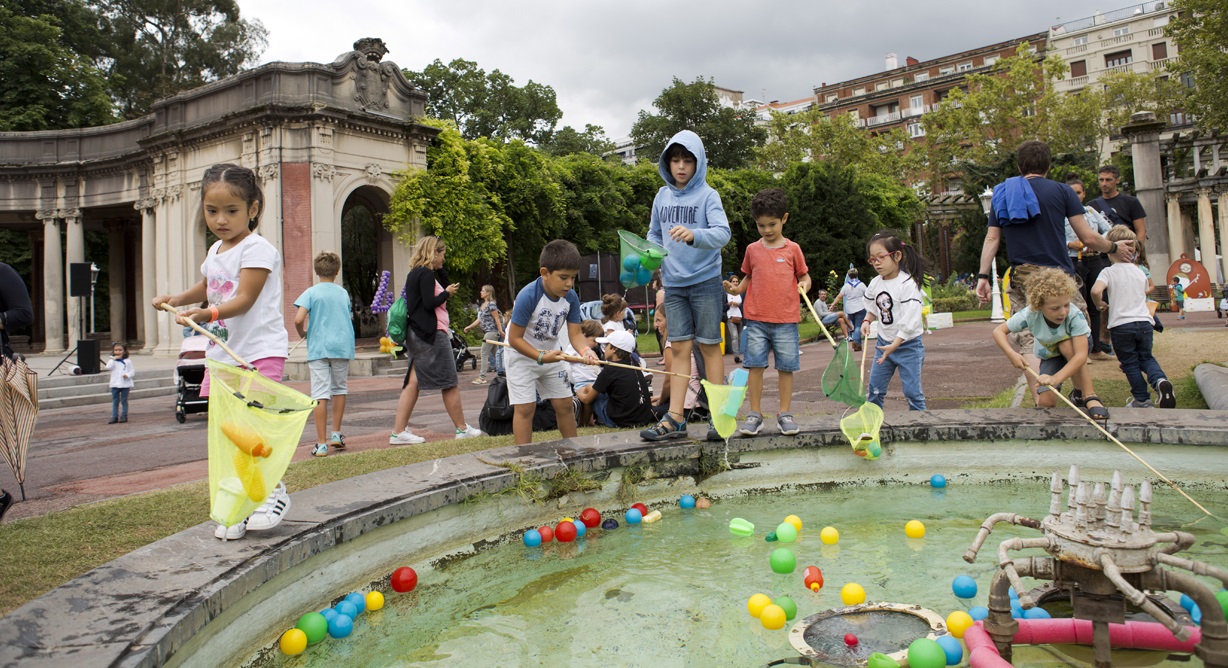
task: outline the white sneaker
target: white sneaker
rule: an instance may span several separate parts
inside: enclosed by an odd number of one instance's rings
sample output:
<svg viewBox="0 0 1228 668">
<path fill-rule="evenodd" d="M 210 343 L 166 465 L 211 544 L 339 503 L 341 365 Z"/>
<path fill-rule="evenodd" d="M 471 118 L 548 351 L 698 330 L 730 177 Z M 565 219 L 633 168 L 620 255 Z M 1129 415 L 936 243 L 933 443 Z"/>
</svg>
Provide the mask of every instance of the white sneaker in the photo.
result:
<svg viewBox="0 0 1228 668">
<path fill-rule="evenodd" d="M 215 537 L 224 541 L 242 539 L 246 533 L 246 519 L 244 521 L 229 527 L 224 526 L 219 524 L 215 530 Z"/>
<path fill-rule="evenodd" d="M 265 501 L 246 521 L 247 529 L 254 531 L 267 530 L 276 527 L 282 520 L 288 511 L 291 501 L 283 482 L 279 482 L 277 486 Z"/>
<path fill-rule="evenodd" d="M 389 439 L 389 443 L 394 445 L 405 444 L 417 444 L 425 442 L 424 438 L 413 433 L 407 428 L 400 432 L 392 434 Z"/>
<path fill-rule="evenodd" d="M 458 440 L 482 436 L 486 435 L 481 430 L 474 428 L 466 424 L 463 429 L 457 429 L 455 435 L 455 439 Z"/>
</svg>

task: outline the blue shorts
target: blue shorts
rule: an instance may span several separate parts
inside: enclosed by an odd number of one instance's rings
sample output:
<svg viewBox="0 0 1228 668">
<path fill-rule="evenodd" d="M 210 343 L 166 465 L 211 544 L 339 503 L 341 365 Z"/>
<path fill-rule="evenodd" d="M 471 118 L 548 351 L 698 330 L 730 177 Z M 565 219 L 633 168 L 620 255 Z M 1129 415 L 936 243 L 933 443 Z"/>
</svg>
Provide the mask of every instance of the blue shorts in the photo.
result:
<svg viewBox="0 0 1228 668">
<path fill-rule="evenodd" d="M 1066 365 L 1068 361 L 1064 356 L 1058 355 L 1054 357 L 1040 360 L 1040 375 L 1054 375 L 1061 371 Z M 1036 391 L 1038 395 L 1049 391 L 1048 387 L 1044 386 L 1039 386 Z M 1061 393 L 1061 384 L 1059 384 L 1056 389 Z"/>
<path fill-rule="evenodd" d="M 701 344 L 720 344 L 722 340 L 720 327 L 727 295 L 724 291 L 720 278 L 715 278 L 687 287 L 666 287 L 664 304 L 667 321 L 669 341 L 685 341 L 694 340 Z"/>
<path fill-rule="evenodd" d="M 778 372 L 797 372 L 800 368 L 798 324 L 794 323 L 767 323 L 744 319 L 744 328 L 745 346 L 743 350 L 743 367 L 748 368 L 766 368 L 768 364 L 768 352 L 773 351 L 775 360 L 775 367 Z"/>
</svg>

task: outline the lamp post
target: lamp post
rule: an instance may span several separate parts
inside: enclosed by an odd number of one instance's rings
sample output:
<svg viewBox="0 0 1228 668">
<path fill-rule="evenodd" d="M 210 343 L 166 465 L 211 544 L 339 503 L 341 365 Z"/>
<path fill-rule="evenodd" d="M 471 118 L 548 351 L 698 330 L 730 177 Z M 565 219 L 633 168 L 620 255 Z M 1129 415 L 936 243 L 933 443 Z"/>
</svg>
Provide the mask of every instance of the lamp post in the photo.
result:
<svg viewBox="0 0 1228 668">
<path fill-rule="evenodd" d="M 100 270 L 95 263 L 91 262 L 90 267 L 91 278 L 90 303 L 90 319 L 88 332 L 92 334 L 95 330 L 95 302 L 94 300 L 95 288 Z"/>
<path fill-rule="evenodd" d="M 992 289 L 991 308 L 991 322 L 996 323 L 1000 323 L 1005 322 L 1004 312 L 1000 286 L 996 269 L 996 257 L 991 260 L 991 285 Z M 987 186 L 985 190 L 979 196 L 983 209 L 984 213 L 988 216 L 991 210 L 993 191 L 992 187 Z"/>
</svg>

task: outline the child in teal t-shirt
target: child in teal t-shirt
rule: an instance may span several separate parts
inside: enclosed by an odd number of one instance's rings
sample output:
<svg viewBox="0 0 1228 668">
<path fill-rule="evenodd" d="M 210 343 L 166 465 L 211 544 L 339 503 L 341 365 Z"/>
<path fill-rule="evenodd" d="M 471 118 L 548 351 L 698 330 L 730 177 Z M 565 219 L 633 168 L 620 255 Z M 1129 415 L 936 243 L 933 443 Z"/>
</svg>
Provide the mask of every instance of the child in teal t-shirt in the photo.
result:
<svg viewBox="0 0 1228 668">
<path fill-rule="evenodd" d="M 311 381 L 311 397 L 318 401 L 314 411 L 318 440 L 311 454 L 317 456 L 327 456 L 329 444 L 340 450 L 346 448 L 341 426 L 346 402 L 349 361 L 354 358 L 355 340 L 351 314 L 351 302 L 347 291 L 334 282 L 340 270 L 341 262 L 337 254 L 323 251 L 315 259 L 314 268 L 321 281 L 304 292 L 294 302 L 298 309 L 295 319 L 296 331 L 307 340 L 307 357 Z M 333 432 L 326 439 L 330 399 L 333 405 Z"/>
<path fill-rule="evenodd" d="M 1178 320 L 1184 320 L 1186 317 L 1184 309 L 1185 291 L 1178 279 L 1174 278 L 1171 288 L 1172 295 L 1179 312 Z"/>
</svg>

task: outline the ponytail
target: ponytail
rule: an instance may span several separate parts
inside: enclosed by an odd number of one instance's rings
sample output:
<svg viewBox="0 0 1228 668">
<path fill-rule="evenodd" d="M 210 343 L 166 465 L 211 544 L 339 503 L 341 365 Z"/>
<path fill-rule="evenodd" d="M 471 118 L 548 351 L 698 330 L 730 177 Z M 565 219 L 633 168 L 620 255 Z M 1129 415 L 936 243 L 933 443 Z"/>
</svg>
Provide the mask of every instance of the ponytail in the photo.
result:
<svg viewBox="0 0 1228 668">
<path fill-rule="evenodd" d="M 876 243 L 881 243 L 886 251 L 893 254 L 897 252 L 901 254 L 899 265 L 902 270 L 908 273 L 919 289 L 923 289 L 924 275 L 929 263 L 918 251 L 915 246 L 902 240 L 894 231 L 884 230 L 875 234 L 867 243 L 867 253 L 870 246 Z"/>
</svg>

